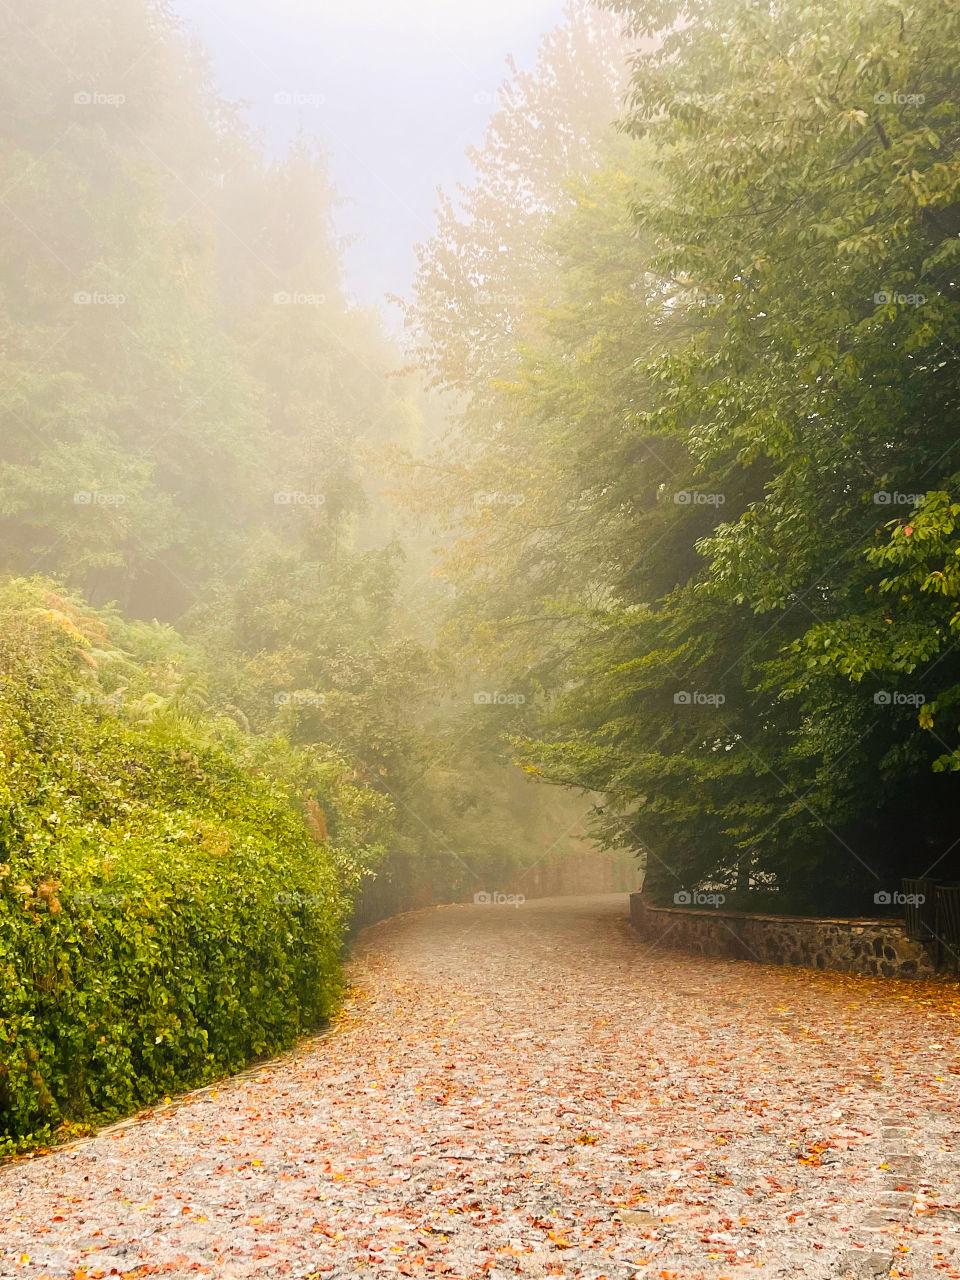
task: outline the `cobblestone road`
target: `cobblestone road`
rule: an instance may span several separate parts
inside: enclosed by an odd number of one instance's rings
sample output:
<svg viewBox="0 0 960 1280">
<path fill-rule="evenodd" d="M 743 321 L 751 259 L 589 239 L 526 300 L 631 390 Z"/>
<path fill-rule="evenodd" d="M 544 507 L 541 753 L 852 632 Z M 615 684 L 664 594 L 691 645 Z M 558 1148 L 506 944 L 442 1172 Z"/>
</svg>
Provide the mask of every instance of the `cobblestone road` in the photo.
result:
<svg viewBox="0 0 960 1280">
<path fill-rule="evenodd" d="M 82 1145 L 0 1168 L 3 1278 L 183 1277 L 576 1276 L 592 1280 L 864 1276 L 960 1277 L 960 1003 L 955 985 L 914 984 L 765 967 L 645 948 L 627 929 L 625 897 L 606 897 L 496 906 L 447 907 L 395 919 L 366 932 L 352 964 L 353 995 L 332 1034 L 267 1067 Z"/>
</svg>

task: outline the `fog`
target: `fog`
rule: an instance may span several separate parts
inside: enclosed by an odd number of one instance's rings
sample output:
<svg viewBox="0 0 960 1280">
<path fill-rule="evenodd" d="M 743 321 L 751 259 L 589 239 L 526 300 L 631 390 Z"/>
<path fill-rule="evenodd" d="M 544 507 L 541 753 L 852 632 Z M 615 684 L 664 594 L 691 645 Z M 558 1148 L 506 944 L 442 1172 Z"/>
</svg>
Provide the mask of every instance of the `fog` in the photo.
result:
<svg viewBox="0 0 960 1280">
<path fill-rule="evenodd" d="M 300 132 L 318 137 L 330 157 L 331 174 L 344 203 L 337 220 L 344 235 L 358 238 L 344 253 L 351 290 L 362 303 L 382 303 L 386 294 L 406 294 L 412 282 L 415 244 L 429 238 L 438 187 L 450 190 L 470 176 L 465 148 L 480 143 L 512 56 L 523 67 L 533 64 L 539 39 L 560 20 L 564 0 L 523 0 L 476 5 L 459 0 L 421 0 L 392 4 L 366 3 L 219 3 L 212 0 L 178 0 L 176 10 L 203 40 L 219 83 L 229 97 L 249 104 L 244 113 L 275 153 Z M 291 102 L 276 103 L 277 94 L 290 94 Z M 386 306 L 384 314 L 394 324 L 395 312 Z"/>
<path fill-rule="evenodd" d="M 569 1275 L 594 1280 L 727 1275 L 960 1275 L 947 1230 L 956 1215 L 955 979 L 960 971 L 960 61 L 960 10 L 925 0 L 902 12 L 879 0 L 489 0 L 275 0 L 16 0 L 0 5 L 0 1164 L 1 1277 L 185 1276 Z M 19 1159 L 53 1147 L 48 1175 Z"/>
</svg>

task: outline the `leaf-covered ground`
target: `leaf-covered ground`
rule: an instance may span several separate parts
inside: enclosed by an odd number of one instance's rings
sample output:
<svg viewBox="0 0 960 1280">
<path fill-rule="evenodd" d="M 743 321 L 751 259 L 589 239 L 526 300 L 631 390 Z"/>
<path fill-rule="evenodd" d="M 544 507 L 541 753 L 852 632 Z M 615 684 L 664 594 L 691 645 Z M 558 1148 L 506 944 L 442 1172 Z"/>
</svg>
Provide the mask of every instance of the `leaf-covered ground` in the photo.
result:
<svg viewBox="0 0 960 1280">
<path fill-rule="evenodd" d="M 625 897 L 436 909 L 368 929 L 356 951 L 353 997 L 332 1035 L 271 1066 L 79 1146 L 0 1168 L 2 1277 L 124 1277 L 567 1276 L 677 1280 L 698 1277 L 960 1276 L 960 1056 L 957 988 L 770 968 L 647 948 L 627 930 Z"/>
</svg>

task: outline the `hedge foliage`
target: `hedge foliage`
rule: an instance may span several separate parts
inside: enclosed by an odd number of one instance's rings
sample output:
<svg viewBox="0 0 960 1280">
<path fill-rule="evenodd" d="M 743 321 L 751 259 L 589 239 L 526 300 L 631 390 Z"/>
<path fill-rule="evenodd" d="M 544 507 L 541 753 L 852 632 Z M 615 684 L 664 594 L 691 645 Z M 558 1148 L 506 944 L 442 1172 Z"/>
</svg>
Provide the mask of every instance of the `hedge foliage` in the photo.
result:
<svg viewBox="0 0 960 1280">
<path fill-rule="evenodd" d="M 0 592 L 0 1154 L 49 1140 L 58 1130 L 119 1117 L 176 1090 L 196 1086 L 284 1047 L 328 1017 L 340 992 L 339 954 L 352 899 L 378 855 L 376 839 L 387 817 L 383 800 L 353 783 L 344 761 L 247 734 L 233 722 L 198 713 L 196 678 L 185 675 L 188 653 L 174 632 L 93 614 L 39 582 L 14 581 Z M 115 648 L 110 624 L 129 647 Z"/>
</svg>

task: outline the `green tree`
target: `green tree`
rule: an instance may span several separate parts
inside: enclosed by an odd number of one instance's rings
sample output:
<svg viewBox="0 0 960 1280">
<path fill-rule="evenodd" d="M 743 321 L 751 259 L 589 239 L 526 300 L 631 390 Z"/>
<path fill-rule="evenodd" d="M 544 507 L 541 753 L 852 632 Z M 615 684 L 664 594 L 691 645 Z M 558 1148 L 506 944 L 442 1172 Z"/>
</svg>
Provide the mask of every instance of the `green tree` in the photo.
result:
<svg viewBox="0 0 960 1280">
<path fill-rule="evenodd" d="M 598 831 L 608 843 L 626 841 L 646 858 L 650 891 L 660 895 L 697 884 L 721 884 L 757 906 L 770 890 L 796 908 L 873 910 L 872 892 L 931 865 L 951 873 L 956 668 L 953 573 L 958 238 L 956 60 L 931 5 L 903 18 L 881 4 L 828 3 L 802 10 L 733 1 L 717 5 L 617 5 L 649 50 L 634 61 L 627 161 L 594 175 L 577 204 L 537 229 L 561 268 L 524 289 L 512 367 L 466 367 L 474 402 L 440 491 L 455 494 L 517 492 L 523 501 L 466 516 L 447 563 L 458 584 L 457 626 L 476 640 L 481 659 L 542 694 L 541 718 L 514 728 L 520 759 L 539 776 L 606 796 Z"/>
</svg>

